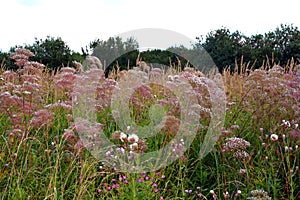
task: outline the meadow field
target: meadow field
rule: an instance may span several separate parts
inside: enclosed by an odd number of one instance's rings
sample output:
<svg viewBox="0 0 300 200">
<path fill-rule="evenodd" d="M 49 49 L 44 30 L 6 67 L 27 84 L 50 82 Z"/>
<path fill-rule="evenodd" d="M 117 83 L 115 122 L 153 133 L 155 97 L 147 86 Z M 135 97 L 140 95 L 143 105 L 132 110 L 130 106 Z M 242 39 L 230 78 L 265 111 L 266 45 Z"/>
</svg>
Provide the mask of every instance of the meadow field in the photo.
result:
<svg viewBox="0 0 300 200">
<path fill-rule="evenodd" d="M 97 122 L 93 133 L 102 132 L 116 147 L 104 152 L 106 159 L 98 160 L 81 140 L 79 131 L 87 128 L 86 121 L 75 119 L 83 111 L 76 103 L 75 96 L 79 98 L 90 88 L 81 87 L 76 80 L 84 79 L 82 73 L 70 67 L 63 67 L 58 72 L 49 71 L 44 65 L 28 60 L 33 55 L 29 50 L 19 49 L 10 56 L 19 67 L 18 71 L 8 70 L 2 66 L 0 70 L 0 199 L 129 199 L 288 199 L 295 200 L 300 199 L 300 126 L 300 66 L 292 61 L 284 67 L 269 64 L 255 70 L 242 63 L 237 65 L 235 70 L 225 69 L 221 75 L 213 76 L 223 83 L 222 89 L 226 96 L 224 120 L 214 146 L 203 158 L 199 159 L 199 152 L 213 116 L 213 100 L 209 88 L 208 77 L 194 69 L 175 70 L 176 66 L 165 71 L 158 69 L 150 69 L 145 73 L 141 68 L 112 73 L 107 79 L 102 69 L 92 69 L 88 72 L 99 79 L 91 93 L 95 100 L 93 105 Z M 171 145 L 174 161 L 165 166 L 140 172 L 121 170 L 113 164 L 109 166 L 106 162 L 112 163 L 118 156 L 125 155 L 127 160 L 134 160 L 136 155 L 155 151 L 166 146 L 175 138 L 181 122 L 182 114 L 178 97 L 174 92 L 154 84 L 142 84 L 136 87 L 128 101 L 130 118 L 141 127 L 151 126 L 151 114 L 164 124 L 157 127 L 159 129 L 156 135 L 146 138 L 141 137 L 133 126 L 120 125 L 115 118 L 111 103 L 113 93 L 120 88 L 120 80 L 137 76 L 144 80 L 163 76 L 170 86 L 179 86 L 184 80 L 189 83 L 196 97 L 197 109 L 193 113 L 199 117 L 197 129 L 195 135 L 188 148 L 183 148 L 189 139 L 187 135 Z M 152 106 L 153 104 L 160 105 L 163 111 Z M 100 138 L 96 133 L 90 137 Z M 103 144 L 98 140 L 97 146 Z"/>
</svg>

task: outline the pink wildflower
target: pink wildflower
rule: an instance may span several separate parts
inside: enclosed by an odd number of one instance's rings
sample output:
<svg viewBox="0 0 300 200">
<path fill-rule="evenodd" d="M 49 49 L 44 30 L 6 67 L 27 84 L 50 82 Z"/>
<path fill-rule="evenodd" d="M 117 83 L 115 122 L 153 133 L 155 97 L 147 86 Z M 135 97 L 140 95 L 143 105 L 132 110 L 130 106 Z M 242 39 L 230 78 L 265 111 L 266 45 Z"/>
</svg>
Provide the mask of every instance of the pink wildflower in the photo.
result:
<svg viewBox="0 0 300 200">
<path fill-rule="evenodd" d="M 31 125 L 36 128 L 40 128 L 41 126 L 52 125 L 52 119 L 54 118 L 54 114 L 45 109 L 41 109 L 43 110 L 36 111 L 34 114 L 33 118 L 31 120 Z"/>
</svg>

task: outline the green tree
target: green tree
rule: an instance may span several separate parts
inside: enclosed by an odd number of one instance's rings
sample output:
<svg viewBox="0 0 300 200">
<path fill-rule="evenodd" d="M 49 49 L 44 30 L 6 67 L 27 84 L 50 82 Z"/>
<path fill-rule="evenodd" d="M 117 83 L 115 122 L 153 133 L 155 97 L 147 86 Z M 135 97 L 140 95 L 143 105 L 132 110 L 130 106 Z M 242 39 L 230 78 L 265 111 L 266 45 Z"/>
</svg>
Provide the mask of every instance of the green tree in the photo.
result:
<svg viewBox="0 0 300 200">
<path fill-rule="evenodd" d="M 188 48 L 182 45 L 174 47 L 171 47 L 166 50 L 170 51 L 176 54 L 176 59 L 180 58 L 181 66 L 182 68 L 187 67 L 193 67 L 205 73 L 208 73 L 211 69 L 216 67 L 215 63 L 214 62 L 209 54 L 200 43 L 197 43 L 192 45 L 192 46 Z M 200 37 L 196 39 L 200 40 Z"/>
<path fill-rule="evenodd" d="M 286 64 L 292 57 L 296 59 L 300 59 L 300 32 L 297 27 L 295 27 L 292 25 L 285 25 L 281 24 L 280 27 L 277 27 L 274 32 L 274 41 L 275 39 L 276 43 L 274 46 L 276 52 L 281 64 Z"/>
<path fill-rule="evenodd" d="M 16 69 L 19 67 L 15 65 L 13 61 L 9 58 L 10 53 L 2 52 L 0 50 L 0 66 L 1 68 L 10 69 Z"/>
<path fill-rule="evenodd" d="M 288 63 L 291 58 L 295 58 L 296 60 L 300 58 L 300 33 L 298 29 L 292 25 L 284 25 L 282 24 L 273 31 L 264 34 L 260 34 L 252 35 L 247 42 L 247 45 L 243 48 L 249 48 L 251 52 L 250 60 L 256 60 L 255 68 L 262 67 L 268 60 L 274 62 L 268 64 L 272 65 L 276 63 L 283 66 Z"/>
<path fill-rule="evenodd" d="M 228 66 L 234 68 L 236 60 L 239 61 L 244 56 L 249 57 L 249 49 L 245 48 L 244 47 L 248 39 L 247 37 L 242 34 L 238 31 L 232 33 L 226 28 L 222 28 L 215 31 L 210 32 L 205 38 L 205 40 L 197 38 L 200 45 L 202 45 L 212 58 L 221 72 L 224 67 Z"/>
<path fill-rule="evenodd" d="M 90 43 L 88 49 L 87 47 L 85 51 L 82 52 L 86 54 L 92 51 L 92 56 L 95 56 L 99 58 L 103 64 L 105 68 L 109 66 L 116 58 L 120 58 L 123 55 L 128 53 L 132 51 L 136 51 L 139 46 L 137 41 L 133 38 L 129 38 L 125 41 L 123 41 L 121 37 L 111 37 L 107 40 L 96 40 Z M 131 64 L 135 64 L 135 61 L 129 60 Z M 127 64 L 128 60 L 126 60 Z M 124 57 L 121 58 L 124 59 Z"/>
<path fill-rule="evenodd" d="M 247 45 L 249 45 L 250 50 L 251 52 L 250 59 L 253 61 L 255 61 L 255 66 L 256 68 L 261 67 L 264 63 L 267 57 L 270 58 L 272 57 L 273 47 L 269 40 L 268 44 L 265 42 L 267 41 L 264 35 L 260 34 L 252 35 L 248 42 Z"/>
<path fill-rule="evenodd" d="M 197 38 L 200 45 L 204 47 L 213 59 L 220 71 L 227 66 L 234 68 L 236 62 L 240 63 L 242 58 L 244 63 L 252 63 L 256 69 L 266 64 L 267 61 L 274 61 L 268 64 L 272 65 L 278 63 L 284 66 L 292 57 L 296 60 L 300 60 L 300 33 L 297 27 L 290 25 L 281 25 L 273 31 L 263 34 L 258 34 L 248 37 L 237 31 L 231 33 L 229 29 L 223 28 L 211 32 L 203 39 Z"/>
<path fill-rule="evenodd" d="M 39 39 L 40 40 L 36 39 L 35 40 L 34 44 L 30 45 L 26 45 L 25 48 L 26 48 L 33 52 L 35 55 L 31 60 L 40 62 L 47 66 L 48 68 L 53 69 L 61 68 L 63 66 L 68 66 L 73 67 L 73 61 L 77 61 L 81 62 L 84 58 L 84 56 L 76 52 L 72 52 L 68 46 L 60 37 L 56 38 L 48 36 L 45 40 Z"/>
</svg>

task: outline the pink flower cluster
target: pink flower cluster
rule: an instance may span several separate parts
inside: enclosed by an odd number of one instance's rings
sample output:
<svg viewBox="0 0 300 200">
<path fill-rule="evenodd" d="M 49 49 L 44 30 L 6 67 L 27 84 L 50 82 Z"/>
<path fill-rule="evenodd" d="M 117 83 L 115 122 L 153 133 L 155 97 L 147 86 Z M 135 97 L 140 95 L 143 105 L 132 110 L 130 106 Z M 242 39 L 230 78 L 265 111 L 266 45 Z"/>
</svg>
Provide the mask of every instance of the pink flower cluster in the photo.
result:
<svg viewBox="0 0 300 200">
<path fill-rule="evenodd" d="M 10 58 L 14 60 L 15 60 L 15 62 L 19 67 L 20 70 L 24 64 L 28 62 L 29 57 L 35 56 L 34 55 L 31 51 L 27 49 L 24 49 L 20 48 L 22 49 L 17 49 L 15 52 L 11 53 Z"/>
</svg>

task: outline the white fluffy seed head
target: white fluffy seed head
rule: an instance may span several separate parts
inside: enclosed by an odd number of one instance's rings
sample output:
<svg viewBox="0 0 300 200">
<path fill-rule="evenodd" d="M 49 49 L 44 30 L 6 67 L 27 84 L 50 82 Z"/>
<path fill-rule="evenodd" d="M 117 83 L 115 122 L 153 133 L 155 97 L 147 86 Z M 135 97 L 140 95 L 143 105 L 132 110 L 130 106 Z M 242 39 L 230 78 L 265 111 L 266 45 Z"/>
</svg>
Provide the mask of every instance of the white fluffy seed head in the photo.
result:
<svg viewBox="0 0 300 200">
<path fill-rule="evenodd" d="M 131 143 L 137 143 L 139 141 L 139 137 L 135 134 L 132 134 L 128 136 L 128 141 Z"/>
</svg>

